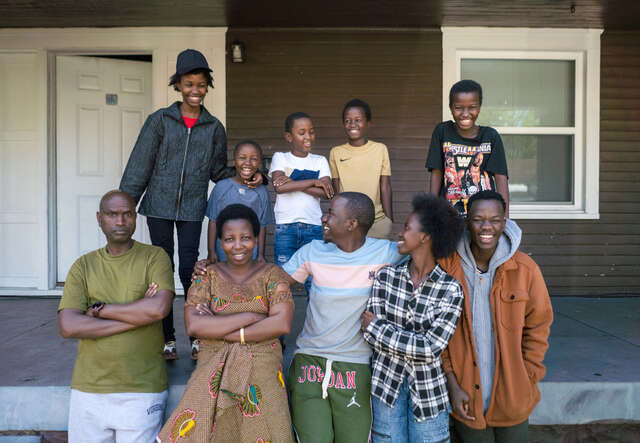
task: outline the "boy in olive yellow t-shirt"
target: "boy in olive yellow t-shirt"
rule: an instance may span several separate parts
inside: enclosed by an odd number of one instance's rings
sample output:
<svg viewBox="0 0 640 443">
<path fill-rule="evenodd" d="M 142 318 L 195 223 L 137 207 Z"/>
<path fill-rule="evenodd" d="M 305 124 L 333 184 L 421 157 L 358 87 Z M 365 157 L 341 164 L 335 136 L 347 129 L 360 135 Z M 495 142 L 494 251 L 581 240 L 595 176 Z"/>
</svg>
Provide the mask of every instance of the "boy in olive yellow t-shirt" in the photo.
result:
<svg viewBox="0 0 640 443">
<path fill-rule="evenodd" d="M 345 144 L 331 148 L 329 162 L 335 193 L 352 191 L 364 193 L 374 202 L 375 212 L 375 221 L 367 236 L 383 239 L 390 238 L 393 220 L 392 207 L 392 192 L 390 180 L 391 171 L 389 157 L 387 148 L 384 144 L 368 140 L 366 135 L 371 119 L 371 111 L 369 105 L 361 100 L 355 99 L 348 102 L 343 109 L 343 123 L 348 140 Z"/>
</svg>

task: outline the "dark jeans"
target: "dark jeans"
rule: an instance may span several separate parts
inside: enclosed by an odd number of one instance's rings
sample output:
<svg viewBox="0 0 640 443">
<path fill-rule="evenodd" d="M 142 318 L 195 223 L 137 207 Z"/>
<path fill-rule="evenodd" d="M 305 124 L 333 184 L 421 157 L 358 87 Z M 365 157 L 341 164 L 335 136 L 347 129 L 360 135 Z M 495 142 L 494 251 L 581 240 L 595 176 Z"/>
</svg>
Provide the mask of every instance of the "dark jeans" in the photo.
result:
<svg viewBox="0 0 640 443">
<path fill-rule="evenodd" d="M 197 262 L 202 223 L 194 221 L 178 221 L 147 217 L 147 222 L 150 233 L 151 241 L 153 245 L 158 246 L 165 250 L 171 261 L 173 270 L 175 267 L 173 259 L 174 255 L 174 224 L 177 232 L 179 265 L 178 268 L 179 276 L 185 292 L 185 298 L 191 283 L 191 278 L 196 260 Z M 165 342 L 171 341 L 175 341 L 175 332 L 173 318 L 173 307 L 163 321 L 163 331 Z"/>
<path fill-rule="evenodd" d="M 506 427 L 487 427 L 482 430 L 473 429 L 454 419 L 454 433 L 457 437 L 456 441 L 463 443 L 529 443 L 528 419 L 517 425 Z"/>
</svg>

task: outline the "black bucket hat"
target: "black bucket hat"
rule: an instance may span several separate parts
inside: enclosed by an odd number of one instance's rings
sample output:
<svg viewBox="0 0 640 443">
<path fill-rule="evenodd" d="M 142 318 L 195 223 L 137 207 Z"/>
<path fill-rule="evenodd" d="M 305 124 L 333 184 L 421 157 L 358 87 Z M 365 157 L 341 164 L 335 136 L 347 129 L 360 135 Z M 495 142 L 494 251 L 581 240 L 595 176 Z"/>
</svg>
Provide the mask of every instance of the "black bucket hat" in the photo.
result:
<svg viewBox="0 0 640 443">
<path fill-rule="evenodd" d="M 187 49 L 179 53 L 176 64 L 176 72 L 175 76 L 180 76 L 198 69 L 205 69 L 212 73 L 212 69 L 210 69 L 206 59 L 202 53 L 193 49 Z"/>
</svg>

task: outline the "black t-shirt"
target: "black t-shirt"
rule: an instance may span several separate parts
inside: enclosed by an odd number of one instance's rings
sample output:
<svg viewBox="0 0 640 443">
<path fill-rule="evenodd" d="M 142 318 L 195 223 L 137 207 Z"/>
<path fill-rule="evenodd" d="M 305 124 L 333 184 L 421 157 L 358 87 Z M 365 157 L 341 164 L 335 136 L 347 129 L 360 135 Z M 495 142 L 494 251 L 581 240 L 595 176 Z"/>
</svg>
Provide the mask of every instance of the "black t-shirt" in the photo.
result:
<svg viewBox="0 0 640 443">
<path fill-rule="evenodd" d="M 437 125 L 433 132 L 426 162 L 426 166 L 430 171 L 434 169 L 443 171 L 443 185 L 439 194 L 445 198 L 462 214 L 466 214 L 466 205 L 469 197 L 482 190 L 496 190 L 494 175 L 498 174 L 508 176 L 505 154 L 502 139 L 496 130 L 490 127 L 480 126 L 477 136 L 473 138 L 467 138 L 460 136 L 457 132 L 453 121 L 446 121 Z"/>
</svg>

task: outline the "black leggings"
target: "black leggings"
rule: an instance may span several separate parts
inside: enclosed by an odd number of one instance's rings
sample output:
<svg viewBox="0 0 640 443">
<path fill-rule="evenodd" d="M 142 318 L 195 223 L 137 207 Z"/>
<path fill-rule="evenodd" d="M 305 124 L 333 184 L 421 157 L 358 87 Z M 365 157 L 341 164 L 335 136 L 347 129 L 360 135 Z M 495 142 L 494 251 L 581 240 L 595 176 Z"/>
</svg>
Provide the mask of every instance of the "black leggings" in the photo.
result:
<svg viewBox="0 0 640 443">
<path fill-rule="evenodd" d="M 178 251 L 179 263 L 178 270 L 180 279 L 185 292 L 185 298 L 191 283 L 191 276 L 199 254 L 199 245 L 202 226 L 202 222 L 192 221 L 178 221 L 149 217 L 147 217 L 147 223 L 149 230 L 152 244 L 160 247 L 165 250 L 171 261 L 173 270 L 175 270 L 174 259 L 174 224 L 176 228 L 178 240 Z M 163 331 L 165 342 L 171 341 L 175 341 L 175 332 L 173 318 L 173 306 L 168 315 L 163 320 Z"/>
</svg>

